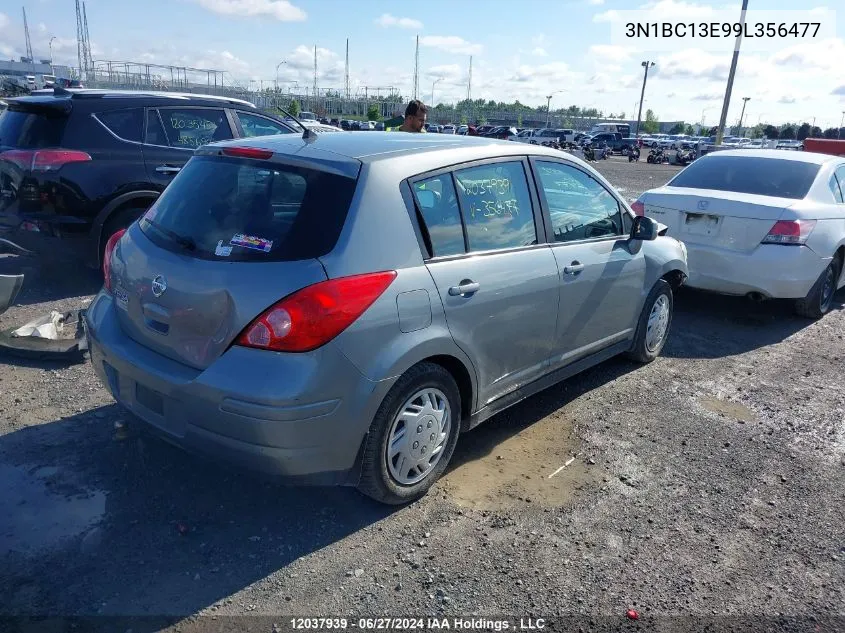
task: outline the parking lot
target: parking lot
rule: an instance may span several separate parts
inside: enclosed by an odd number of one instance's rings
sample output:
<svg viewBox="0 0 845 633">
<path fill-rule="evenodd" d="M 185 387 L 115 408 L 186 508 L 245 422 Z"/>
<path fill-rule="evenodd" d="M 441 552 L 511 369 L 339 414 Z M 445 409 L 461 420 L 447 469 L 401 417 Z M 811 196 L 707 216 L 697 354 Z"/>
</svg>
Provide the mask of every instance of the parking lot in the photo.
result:
<svg viewBox="0 0 845 633">
<path fill-rule="evenodd" d="M 644 620 L 666 616 L 831 616 L 845 613 L 845 505 L 845 389 L 841 375 L 845 354 L 845 296 L 840 291 L 833 311 L 816 323 L 795 317 L 789 305 L 715 296 L 683 289 L 676 297 L 676 314 L 662 358 L 644 367 L 621 359 L 609 361 L 502 413 L 461 438 L 449 472 L 422 501 L 400 509 L 385 508 L 348 489 L 289 489 L 187 454 L 142 434 L 116 407 L 87 364 L 63 365 L 3 358 L 0 377 L 0 615 L 365 615 L 508 614 L 519 617 L 571 614 L 618 617 L 635 608 Z M 97 276 L 47 262 L 32 271 L 16 305 L 0 318 L 2 329 L 48 311 L 77 308 L 98 289 Z M 616 157 L 594 164 L 628 199 L 667 181 L 679 168 Z"/>
</svg>

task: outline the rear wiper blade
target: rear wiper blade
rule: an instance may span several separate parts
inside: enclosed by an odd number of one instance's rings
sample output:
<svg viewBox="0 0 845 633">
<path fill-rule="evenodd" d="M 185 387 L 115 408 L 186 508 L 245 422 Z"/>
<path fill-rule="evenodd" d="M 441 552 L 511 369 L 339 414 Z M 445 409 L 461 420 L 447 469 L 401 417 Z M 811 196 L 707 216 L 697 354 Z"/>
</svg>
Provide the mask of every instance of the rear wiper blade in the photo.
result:
<svg viewBox="0 0 845 633">
<path fill-rule="evenodd" d="M 180 235 L 162 226 L 153 220 L 147 218 L 143 218 L 144 221 L 154 227 L 155 229 L 168 237 L 185 249 L 189 251 L 195 251 L 197 247 L 195 242 L 192 238 Z"/>
</svg>

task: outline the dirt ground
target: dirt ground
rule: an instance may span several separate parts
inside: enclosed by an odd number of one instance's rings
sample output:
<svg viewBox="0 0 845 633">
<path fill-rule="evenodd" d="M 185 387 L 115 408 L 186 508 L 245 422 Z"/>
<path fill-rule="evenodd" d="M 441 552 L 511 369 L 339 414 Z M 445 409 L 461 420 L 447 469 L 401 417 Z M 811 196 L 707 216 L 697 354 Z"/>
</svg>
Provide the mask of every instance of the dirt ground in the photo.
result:
<svg viewBox="0 0 845 633">
<path fill-rule="evenodd" d="M 839 293 L 835 310 L 818 323 L 798 319 L 783 302 L 755 303 L 681 290 L 665 355 L 647 367 L 613 359 L 514 407 L 461 438 L 451 469 L 424 500 L 402 509 L 384 508 L 347 489 L 285 489 L 149 439 L 126 420 L 88 366 L 2 359 L 0 377 L 0 616 L 174 616 L 183 630 L 208 630 L 225 622 L 243 631 L 248 621 L 227 618 L 234 615 L 273 616 L 254 631 L 290 615 L 437 615 L 586 616 L 579 628 L 590 630 L 602 616 L 622 616 L 632 608 L 656 631 L 661 623 L 726 622 L 780 617 L 813 631 L 829 616 L 845 616 L 845 386 L 842 369 L 845 358 L 845 293 Z M 0 330 L 50 310 L 79 308 L 98 289 L 96 275 L 60 266 L 35 269 L 16 306 L 0 317 Z M 610 159 L 597 166 L 629 198 L 665 182 L 678 168 Z M 166 625 L 135 622 L 119 630 L 158 630 Z"/>
</svg>

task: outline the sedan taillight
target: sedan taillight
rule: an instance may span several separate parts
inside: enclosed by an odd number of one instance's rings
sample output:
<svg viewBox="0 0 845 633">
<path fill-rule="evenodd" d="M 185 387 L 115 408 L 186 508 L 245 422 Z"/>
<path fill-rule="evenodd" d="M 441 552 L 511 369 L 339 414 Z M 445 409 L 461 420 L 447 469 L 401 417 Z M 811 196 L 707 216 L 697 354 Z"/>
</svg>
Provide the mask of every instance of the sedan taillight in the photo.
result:
<svg viewBox="0 0 845 633">
<path fill-rule="evenodd" d="M 762 241 L 762 244 L 804 245 L 816 224 L 816 220 L 779 220 L 773 226 L 767 235 Z"/>
</svg>

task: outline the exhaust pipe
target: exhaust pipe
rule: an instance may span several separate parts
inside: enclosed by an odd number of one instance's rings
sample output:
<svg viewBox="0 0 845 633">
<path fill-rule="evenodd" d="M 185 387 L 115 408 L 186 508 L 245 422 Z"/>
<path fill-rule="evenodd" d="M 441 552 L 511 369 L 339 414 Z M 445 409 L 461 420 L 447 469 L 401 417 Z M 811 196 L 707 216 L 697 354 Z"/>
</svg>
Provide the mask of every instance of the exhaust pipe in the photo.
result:
<svg viewBox="0 0 845 633">
<path fill-rule="evenodd" d="M 762 293 L 756 292 L 751 292 L 746 295 L 747 298 L 753 302 L 760 303 L 766 300 L 766 297 Z"/>
</svg>

